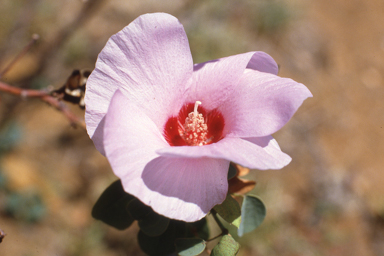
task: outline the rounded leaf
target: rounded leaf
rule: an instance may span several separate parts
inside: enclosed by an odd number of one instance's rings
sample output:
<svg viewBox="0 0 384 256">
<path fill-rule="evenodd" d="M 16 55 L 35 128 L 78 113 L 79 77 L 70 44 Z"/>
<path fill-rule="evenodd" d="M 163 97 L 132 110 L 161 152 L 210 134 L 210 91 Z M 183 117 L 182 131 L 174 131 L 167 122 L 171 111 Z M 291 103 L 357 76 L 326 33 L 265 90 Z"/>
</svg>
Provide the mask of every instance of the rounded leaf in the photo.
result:
<svg viewBox="0 0 384 256">
<path fill-rule="evenodd" d="M 196 237 L 196 236 L 204 240 L 208 240 L 210 236 L 209 233 L 210 235 L 208 224 L 206 218 L 204 218 L 196 222 L 190 223 L 186 223 L 186 227 L 187 231 L 186 237 Z"/>
<path fill-rule="evenodd" d="M 222 204 L 218 205 L 215 206 L 214 209 L 223 219 L 229 223 L 232 223 L 241 216 L 241 211 L 240 207 L 238 203 L 232 196 L 228 194 L 226 198 Z"/>
<path fill-rule="evenodd" d="M 232 162 L 229 166 L 228 175 L 228 180 L 229 180 L 236 176 L 237 174 L 237 170 L 233 163 Z"/>
<path fill-rule="evenodd" d="M 193 256 L 198 255 L 203 252 L 206 246 L 206 244 L 204 240 L 199 238 L 181 238 L 183 239 L 179 239 L 175 240 L 176 250 L 180 256 Z"/>
<path fill-rule="evenodd" d="M 139 200 L 138 199 L 134 199 L 127 205 L 127 209 L 129 213 L 133 219 L 138 220 L 138 224 L 142 232 L 149 236 L 158 236 L 164 233 L 169 225 L 170 219 L 158 214 L 154 212 L 152 208 L 146 205 Z"/>
<path fill-rule="evenodd" d="M 186 227 L 185 222 L 171 220 L 166 231 L 162 234 L 158 236 L 149 236 L 145 234 L 142 230 L 138 233 L 138 240 L 140 247 L 143 251 L 149 255 L 159 256 L 164 255 L 168 255 L 176 251 L 175 242 L 176 238 L 183 238 L 186 231 Z"/>
<path fill-rule="evenodd" d="M 123 230 L 127 228 L 132 224 L 134 220 L 128 212 L 126 208 L 130 201 L 134 200 L 135 197 L 125 192 L 119 179 L 110 185 L 102 194 L 95 204 L 92 210 L 92 214 L 93 218 L 103 221 L 103 222 L 120 230 Z"/>
<path fill-rule="evenodd" d="M 128 205 L 127 204 L 127 209 L 132 218 L 136 220 L 141 220 L 153 212 L 153 210 L 148 206 L 144 204 L 139 200 L 136 197 L 134 200 L 130 201 Z"/>
<path fill-rule="evenodd" d="M 240 246 L 233 238 L 232 236 L 228 235 L 224 235 L 219 242 L 213 249 L 210 255 L 213 256 L 234 256 L 238 253 Z"/>
<path fill-rule="evenodd" d="M 207 223 L 205 219 L 192 223 L 188 223 L 181 221 L 174 220 L 170 220 L 169 224 L 165 232 L 158 236 L 150 236 L 146 234 L 141 229 L 138 235 L 138 241 L 140 246 L 143 251 L 149 255 L 153 255 L 157 256 L 164 255 L 168 255 L 176 251 L 175 243 L 177 239 L 186 238 L 195 238 L 198 236 L 204 239 L 208 239 L 209 234 L 207 230 Z"/>
<path fill-rule="evenodd" d="M 140 220 L 139 220 L 138 224 L 140 228 L 146 235 L 151 236 L 158 236 L 164 233 L 169 225 L 170 219 L 156 213 L 152 211 L 152 212 L 147 215 Z"/>
<path fill-rule="evenodd" d="M 241 236 L 256 229 L 263 221 L 266 215 L 266 210 L 265 206 L 261 200 L 257 197 L 253 195 L 248 195 L 244 197 L 244 199 L 241 210 L 241 216 L 242 220 L 240 226 L 238 230 L 238 235 Z"/>
<path fill-rule="evenodd" d="M 153 237 L 149 236 L 146 235 L 143 231 L 139 231 L 138 236 L 138 242 L 141 249 L 147 254 L 151 256 L 157 256 L 168 255 L 174 252 L 175 251 L 174 240 L 175 238 L 173 232 L 166 230 L 168 231 L 162 234 L 163 235 Z"/>
</svg>

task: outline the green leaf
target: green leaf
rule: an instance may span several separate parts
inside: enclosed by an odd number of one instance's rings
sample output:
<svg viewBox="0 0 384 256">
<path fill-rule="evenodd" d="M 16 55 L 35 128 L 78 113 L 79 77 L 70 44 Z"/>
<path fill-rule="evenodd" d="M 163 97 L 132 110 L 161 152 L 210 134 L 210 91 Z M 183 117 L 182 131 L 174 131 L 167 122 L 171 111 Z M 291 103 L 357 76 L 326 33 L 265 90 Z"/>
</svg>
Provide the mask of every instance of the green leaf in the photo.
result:
<svg viewBox="0 0 384 256">
<path fill-rule="evenodd" d="M 132 218 L 136 220 L 141 220 L 153 212 L 152 208 L 144 204 L 139 200 L 136 198 L 132 199 L 127 206 L 127 209 Z"/>
<path fill-rule="evenodd" d="M 230 164 L 229 167 L 227 178 L 228 180 L 236 176 L 237 172 L 237 170 L 233 164 Z"/>
<path fill-rule="evenodd" d="M 127 228 L 132 224 L 134 220 L 128 212 L 126 208 L 128 204 L 131 200 L 135 199 L 135 197 L 125 192 L 119 179 L 110 185 L 102 194 L 95 204 L 92 210 L 92 214 L 93 218 L 103 221 L 103 222 L 120 230 L 123 230 Z"/>
<path fill-rule="evenodd" d="M 164 255 L 168 255 L 176 251 L 175 244 L 175 240 L 178 238 L 182 238 L 185 233 L 186 229 L 185 222 L 171 220 L 165 232 L 159 236 L 149 236 L 145 234 L 141 229 L 138 235 L 138 240 L 140 247 L 143 251 L 149 255 L 158 256 Z"/>
<path fill-rule="evenodd" d="M 151 236 L 158 236 L 164 233 L 169 225 L 170 219 L 156 213 L 152 211 L 152 212 L 147 215 L 140 220 L 139 220 L 138 224 L 140 228 L 146 235 Z"/>
<path fill-rule="evenodd" d="M 213 256 L 234 256 L 238 253 L 240 246 L 233 238 L 232 236 L 228 235 L 224 235 L 219 242 L 213 249 L 210 255 Z"/>
<path fill-rule="evenodd" d="M 187 232 L 185 236 L 186 237 L 190 238 L 194 237 L 198 237 L 204 240 L 208 240 L 209 238 L 209 227 L 208 227 L 206 218 L 204 218 L 200 220 L 192 223 L 186 223 L 186 230 Z"/>
<path fill-rule="evenodd" d="M 206 244 L 204 240 L 199 238 L 184 238 L 182 239 L 176 239 L 175 243 L 176 247 L 176 250 L 180 256 L 194 256 L 198 255 L 203 252 L 206 246 Z"/>
<path fill-rule="evenodd" d="M 241 216 L 241 211 L 240 206 L 236 200 L 230 195 L 228 194 L 226 198 L 222 204 L 218 205 L 215 206 L 214 209 L 224 220 L 231 224 Z"/>
<path fill-rule="evenodd" d="M 185 238 L 196 238 L 196 236 L 201 236 L 201 234 L 208 237 L 207 226 L 207 221 L 204 219 L 193 223 L 188 223 L 174 220 L 170 220 L 169 224 L 165 232 L 158 236 L 150 236 L 146 234 L 141 229 L 138 235 L 138 241 L 140 246 L 143 251 L 149 255 L 159 256 L 162 255 L 168 255 L 176 251 L 175 243 L 176 239 Z M 207 237 L 202 239 L 208 239 Z"/>
<path fill-rule="evenodd" d="M 236 226 L 238 229 L 240 227 L 241 221 L 241 216 L 240 216 L 232 222 L 232 225 Z"/>
<path fill-rule="evenodd" d="M 138 220 L 138 223 L 141 230 L 144 233 L 148 236 L 158 236 L 164 233 L 169 225 L 170 219 L 156 213 L 148 206 L 144 204 L 140 201 L 138 199 L 134 199 L 128 204 L 127 209 L 133 219 Z M 186 237 L 192 237 L 198 235 L 204 239 L 208 239 L 209 232 L 205 218 L 201 220 L 193 223 L 185 223 L 183 229 L 187 230 Z"/>
<path fill-rule="evenodd" d="M 244 199 L 241 210 L 242 211 L 241 216 L 242 220 L 240 226 L 238 230 L 238 235 L 241 236 L 256 229 L 263 221 L 266 215 L 266 209 L 262 201 L 257 197 L 253 195 L 248 195 L 244 197 Z"/>
<path fill-rule="evenodd" d="M 162 235 L 153 237 L 151 236 L 146 235 L 143 231 L 140 230 L 138 234 L 138 242 L 141 249 L 147 254 L 151 256 L 157 256 L 168 255 L 174 252 L 175 250 L 174 242 L 175 238 L 174 233 L 173 235 L 173 230 L 168 230 L 164 233 Z"/>
</svg>

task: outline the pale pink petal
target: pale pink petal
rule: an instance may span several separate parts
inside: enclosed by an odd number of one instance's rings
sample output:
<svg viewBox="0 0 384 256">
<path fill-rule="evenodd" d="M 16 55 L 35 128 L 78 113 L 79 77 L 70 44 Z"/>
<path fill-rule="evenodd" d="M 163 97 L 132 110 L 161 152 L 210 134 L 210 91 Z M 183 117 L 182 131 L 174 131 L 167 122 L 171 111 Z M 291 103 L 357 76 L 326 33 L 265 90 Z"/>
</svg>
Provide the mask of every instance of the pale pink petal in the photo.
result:
<svg viewBox="0 0 384 256">
<path fill-rule="evenodd" d="M 186 101 L 189 102 L 201 101 L 203 106 L 207 109 L 214 109 L 224 103 L 237 88 L 238 83 L 247 67 L 251 69 L 255 69 L 267 72 L 275 72 L 274 66 L 277 68 L 277 65 L 269 55 L 259 52 L 250 52 L 236 55 L 197 64 L 195 65 L 193 74 L 188 84 L 188 96 Z"/>
<path fill-rule="evenodd" d="M 277 64 L 271 56 L 264 52 L 258 51 L 253 55 L 247 66 L 247 69 L 251 69 L 256 70 L 263 72 L 270 73 L 276 75 L 277 75 L 279 69 Z"/>
<path fill-rule="evenodd" d="M 144 203 L 149 205 L 157 212 L 171 218 L 191 222 L 196 221 L 202 218 L 217 204 L 221 204 L 225 199 L 228 189 L 227 175 L 229 166 L 229 161 L 219 159 L 205 158 L 191 159 L 193 158 L 179 158 L 159 157 L 150 162 L 145 168 L 141 178 L 148 189 L 150 189 L 151 193 L 136 194 Z"/>
<path fill-rule="evenodd" d="M 130 179 L 130 175 L 133 173 L 141 172 L 146 164 L 158 156 L 155 152 L 157 149 L 169 146 L 152 120 L 138 107 L 127 99 L 125 95 L 118 90 L 114 95 L 107 113 L 105 119 L 104 136 L 106 155 L 116 175 L 123 180 Z"/>
<path fill-rule="evenodd" d="M 115 174 L 121 179 L 124 189 L 135 196 L 151 192 L 143 183 L 141 176 L 144 169 L 148 162 L 158 157 L 154 150 L 168 146 L 162 137 L 156 126 L 153 122 L 146 114 L 142 112 L 140 108 L 133 104 L 118 90 L 113 97 L 112 101 L 105 118 L 104 134 L 106 155 Z"/>
<path fill-rule="evenodd" d="M 171 218 L 192 222 L 204 217 L 214 205 L 219 204 L 225 199 L 228 187 L 226 178 L 229 164 L 227 160 L 207 159 L 163 158 L 158 155 L 155 151 L 160 148 L 169 147 L 154 123 L 141 109 L 131 102 L 118 90 L 113 97 L 105 119 L 104 135 L 106 155 L 114 172 L 121 180 L 125 191 L 135 196 L 144 203 L 150 206 L 157 212 Z"/>
<path fill-rule="evenodd" d="M 203 146 L 191 146 L 171 147 L 159 149 L 158 148 L 157 153 L 165 157 L 177 157 L 200 158 L 205 157 L 223 159 L 234 162 L 248 168 L 261 170 L 272 169 L 279 169 L 287 165 L 291 161 L 290 157 L 281 151 L 276 141 L 270 136 L 265 137 L 257 138 L 251 138 L 243 139 L 239 138 L 227 137 L 219 141 L 219 142 Z"/>
<path fill-rule="evenodd" d="M 121 31 L 111 37 L 102 51 L 99 55 L 95 68 L 88 80 L 85 98 L 86 108 L 85 118 L 88 133 L 93 140 L 98 150 L 103 153 L 103 120 L 114 92 L 119 89 L 134 103 L 153 120 L 156 125 L 160 129 L 169 115 L 176 114 L 182 105 L 186 84 L 193 71 L 193 63 L 186 34 L 183 27 L 175 17 L 164 13 L 142 15 Z"/>
<path fill-rule="evenodd" d="M 305 99 L 313 96 L 310 92 L 304 85 L 287 78 L 283 78 L 267 73 L 260 72 L 252 70 L 247 70 L 240 81 L 236 91 L 231 96 L 226 103 L 219 108 L 225 119 L 224 135 L 236 137 L 261 137 L 270 135 L 277 131 L 287 123 Z"/>
</svg>

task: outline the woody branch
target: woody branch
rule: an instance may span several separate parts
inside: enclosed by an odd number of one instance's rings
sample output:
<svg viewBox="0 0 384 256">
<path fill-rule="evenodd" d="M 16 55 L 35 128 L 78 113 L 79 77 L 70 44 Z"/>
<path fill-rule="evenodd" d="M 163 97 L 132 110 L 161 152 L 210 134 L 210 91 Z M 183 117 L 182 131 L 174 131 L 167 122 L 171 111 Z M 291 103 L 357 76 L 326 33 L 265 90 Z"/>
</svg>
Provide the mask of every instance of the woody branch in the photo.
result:
<svg viewBox="0 0 384 256">
<path fill-rule="evenodd" d="M 84 121 L 71 112 L 65 104 L 49 94 L 49 92 L 45 90 L 24 89 L 12 86 L 0 81 L 0 91 L 19 96 L 23 98 L 37 98 L 45 102 L 54 107 L 58 110 L 63 113 L 66 118 L 70 121 L 71 125 L 83 127 L 85 130 L 85 125 Z"/>
</svg>

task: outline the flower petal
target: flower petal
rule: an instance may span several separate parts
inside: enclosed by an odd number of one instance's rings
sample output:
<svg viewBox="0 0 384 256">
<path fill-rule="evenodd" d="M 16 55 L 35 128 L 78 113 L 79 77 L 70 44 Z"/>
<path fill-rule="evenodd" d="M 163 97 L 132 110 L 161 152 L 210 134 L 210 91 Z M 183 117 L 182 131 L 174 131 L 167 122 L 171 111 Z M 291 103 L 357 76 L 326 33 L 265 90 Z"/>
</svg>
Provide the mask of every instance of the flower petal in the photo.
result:
<svg viewBox="0 0 384 256">
<path fill-rule="evenodd" d="M 236 91 L 231 96 L 226 103 L 219 108 L 225 119 L 224 135 L 235 137 L 261 137 L 270 135 L 277 131 L 287 123 L 305 99 L 313 96 L 310 92 L 304 85 L 287 78 L 283 78 L 267 73 L 251 70 L 247 70 L 240 81 Z"/>
<path fill-rule="evenodd" d="M 240 54 L 206 62 L 195 65 L 193 74 L 188 84 L 188 97 L 185 102 L 190 102 L 201 101 L 203 106 L 207 109 L 211 110 L 223 104 L 237 87 L 237 85 L 247 67 L 251 69 L 255 69 L 268 72 L 269 71 L 275 72 L 274 65 L 277 69 L 277 65 L 269 55 L 261 52 L 247 52 L 249 53 Z"/>
<path fill-rule="evenodd" d="M 119 89 L 133 102 L 147 114 L 160 129 L 170 114 L 176 115 L 182 104 L 185 86 L 193 71 L 193 63 L 186 34 L 183 27 L 175 17 L 162 13 L 141 15 L 121 31 L 111 37 L 102 51 L 99 55 L 95 69 L 88 79 L 85 98 L 86 112 L 85 117 L 88 133 L 93 140 L 98 150 L 103 153 L 103 120 L 114 92 Z"/>
<path fill-rule="evenodd" d="M 196 221 L 202 218 L 217 204 L 221 204 L 226 197 L 228 186 L 227 176 L 229 165 L 229 161 L 219 159 L 201 158 L 197 159 L 185 158 L 179 158 L 159 157 L 148 163 L 143 172 L 142 177 L 145 185 L 150 189 L 151 193 L 140 194 L 136 195 L 145 203 L 151 206 L 157 212 L 171 218 L 191 222 Z"/>
<path fill-rule="evenodd" d="M 109 161 L 113 171 L 121 180 L 124 188 L 127 192 L 136 196 L 151 192 L 143 183 L 141 176 L 146 164 L 159 156 L 154 151 L 167 145 L 156 126 L 151 119 L 142 112 L 141 109 L 128 100 L 118 89 L 112 99 L 111 104 L 105 117 L 105 121 L 104 134 L 106 155 Z"/>
<path fill-rule="evenodd" d="M 152 120 L 138 107 L 127 99 L 120 90 L 117 90 L 112 99 L 111 104 L 106 115 L 105 120 L 104 135 L 106 155 L 111 165 L 114 172 L 122 181 L 130 179 L 136 172 L 140 176 L 142 171 L 147 163 L 159 156 L 155 152 L 157 149 L 169 146 Z M 140 189 L 138 185 L 136 189 Z"/>
<path fill-rule="evenodd" d="M 160 155 L 166 157 L 181 157 L 198 158 L 205 157 L 221 159 L 225 159 L 249 168 L 262 170 L 271 169 L 279 169 L 287 165 L 291 161 L 290 157 L 281 151 L 277 143 L 272 136 L 268 136 L 264 137 L 241 139 L 242 138 L 227 137 L 219 141 L 219 142 L 203 146 L 191 146 L 171 147 L 159 149 L 156 152 Z"/>
<path fill-rule="evenodd" d="M 279 69 L 277 64 L 271 56 L 264 52 L 260 51 L 256 52 L 255 52 L 248 64 L 246 69 L 250 69 L 257 70 L 263 72 L 270 73 L 276 75 L 277 75 Z"/>
<path fill-rule="evenodd" d="M 219 204 L 224 200 L 228 189 L 227 174 L 229 162 L 225 160 L 207 159 L 163 158 L 154 151 L 165 147 L 169 147 L 154 122 L 124 95 L 118 90 L 113 97 L 105 119 L 104 137 L 106 155 L 114 172 L 121 180 L 125 191 L 135 196 L 144 203 L 152 207 L 154 211 L 171 218 L 190 222 L 198 220 L 204 217 L 214 205 Z"/>
</svg>

